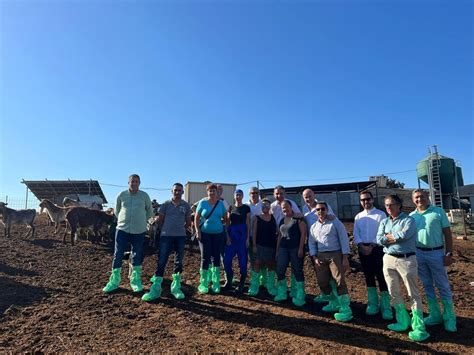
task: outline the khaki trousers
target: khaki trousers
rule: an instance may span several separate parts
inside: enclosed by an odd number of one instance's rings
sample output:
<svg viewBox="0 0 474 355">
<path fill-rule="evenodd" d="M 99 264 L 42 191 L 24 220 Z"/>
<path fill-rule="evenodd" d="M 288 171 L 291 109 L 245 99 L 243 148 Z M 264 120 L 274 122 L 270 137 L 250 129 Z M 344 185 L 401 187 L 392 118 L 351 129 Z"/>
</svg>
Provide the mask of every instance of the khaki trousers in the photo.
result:
<svg viewBox="0 0 474 355">
<path fill-rule="evenodd" d="M 343 295 L 348 293 L 347 287 L 345 281 L 345 275 L 342 260 L 343 257 L 341 252 L 321 252 L 316 256 L 321 263 L 320 267 L 316 267 L 316 274 L 319 286 L 323 293 L 327 295 L 331 293 L 331 288 L 329 282 L 332 277 L 336 281 L 338 295 Z"/>
<path fill-rule="evenodd" d="M 385 253 L 383 260 L 383 269 L 384 275 L 392 301 L 393 305 L 404 303 L 404 300 L 401 294 L 400 284 L 402 280 L 409 296 L 410 300 L 410 305 L 412 309 L 416 309 L 421 312 L 423 311 L 421 298 L 419 292 L 417 283 L 418 277 L 418 272 L 416 255 L 409 256 L 408 258 L 402 257 L 398 258 Z"/>
</svg>

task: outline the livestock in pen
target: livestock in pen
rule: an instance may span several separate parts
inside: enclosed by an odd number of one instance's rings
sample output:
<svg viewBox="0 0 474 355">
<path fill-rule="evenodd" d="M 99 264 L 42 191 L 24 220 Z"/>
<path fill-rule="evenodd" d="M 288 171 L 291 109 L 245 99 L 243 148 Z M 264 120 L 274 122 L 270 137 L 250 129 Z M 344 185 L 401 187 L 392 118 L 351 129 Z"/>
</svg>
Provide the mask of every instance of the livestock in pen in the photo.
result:
<svg viewBox="0 0 474 355">
<path fill-rule="evenodd" d="M 65 217 L 67 222 L 67 226 L 63 238 L 63 243 L 65 243 L 67 234 L 69 229 L 71 233 L 71 244 L 74 245 L 74 241 L 76 232 L 78 227 L 85 228 L 91 227 L 93 231 L 94 236 L 97 237 L 99 236 L 99 230 L 105 225 L 110 226 L 115 221 L 115 216 L 102 211 L 95 210 L 83 207 L 74 207 L 67 212 Z"/>
<path fill-rule="evenodd" d="M 25 236 L 29 236 L 30 232 L 32 237 L 34 237 L 35 231 L 34 221 L 36 216 L 36 210 L 32 209 L 16 210 L 6 207 L 9 203 L 0 202 L 0 213 L 3 217 L 4 230 L 4 234 L 6 237 L 10 237 L 11 224 L 27 224 L 30 229 L 28 231 Z"/>
<path fill-rule="evenodd" d="M 70 208 L 61 207 L 55 204 L 49 200 L 48 199 L 44 199 L 39 203 L 40 209 L 40 213 L 43 213 L 43 210 L 46 209 L 47 213 L 54 224 L 55 226 L 54 234 L 56 235 L 59 229 L 59 227 L 61 223 L 66 221 L 66 213 L 69 209 Z"/>
</svg>

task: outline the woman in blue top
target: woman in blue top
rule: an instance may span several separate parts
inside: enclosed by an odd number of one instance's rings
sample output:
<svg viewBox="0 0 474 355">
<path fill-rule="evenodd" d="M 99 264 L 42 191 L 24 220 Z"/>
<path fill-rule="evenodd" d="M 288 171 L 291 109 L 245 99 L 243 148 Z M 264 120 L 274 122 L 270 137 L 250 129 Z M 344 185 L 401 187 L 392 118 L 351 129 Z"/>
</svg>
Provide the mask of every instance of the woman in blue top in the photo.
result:
<svg viewBox="0 0 474 355">
<path fill-rule="evenodd" d="M 197 290 L 201 293 L 208 293 L 209 289 L 209 282 L 212 281 L 212 290 L 215 294 L 220 292 L 220 252 L 223 241 L 223 235 L 224 229 L 223 222 L 227 223 L 226 210 L 222 201 L 217 198 L 217 186 L 214 184 L 209 184 L 206 189 L 208 198 L 200 201 L 197 207 L 195 216 L 196 236 L 199 242 L 201 251 L 201 258 L 200 283 Z M 212 260 L 213 266 L 212 273 L 209 273 L 209 266 Z"/>
</svg>

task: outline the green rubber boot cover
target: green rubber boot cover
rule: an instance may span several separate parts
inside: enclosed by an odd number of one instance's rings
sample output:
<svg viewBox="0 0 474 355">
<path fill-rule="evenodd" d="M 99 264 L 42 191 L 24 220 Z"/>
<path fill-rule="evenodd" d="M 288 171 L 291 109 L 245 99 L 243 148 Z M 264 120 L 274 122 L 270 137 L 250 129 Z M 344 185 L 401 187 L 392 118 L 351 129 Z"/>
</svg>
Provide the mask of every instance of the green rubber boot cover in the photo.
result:
<svg viewBox="0 0 474 355">
<path fill-rule="evenodd" d="M 172 281 L 170 289 L 173 296 L 177 299 L 183 299 L 186 297 L 185 296 L 181 289 L 181 277 L 180 273 L 174 273 L 176 274 L 172 274 L 173 281 Z"/>
<path fill-rule="evenodd" d="M 353 317 L 352 311 L 350 307 L 350 297 L 348 294 L 344 294 L 339 296 L 338 297 L 340 307 L 338 312 L 334 314 L 334 318 L 339 321 L 343 322 L 347 322 L 351 320 Z"/>
<path fill-rule="evenodd" d="M 429 338 L 430 334 L 426 331 L 425 326 L 423 319 L 423 313 L 413 308 L 412 312 L 412 316 L 411 325 L 413 330 L 408 333 L 410 339 L 416 341 L 423 341 Z"/>
<path fill-rule="evenodd" d="M 201 269 L 200 270 L 200 283 L 198 287 L 198 289 L 199 293 L 203 294 L 207 294 L 209 291 L 209 282 L 210 276 L 209 278 L 210 273 L 209 270 Z"/>
<path fill-rule="evenodd" d="M 382 318 L 386 320 L 392 320 L 393 318 L 393 313 L 392 308 L 390 302 L 390 295 L 388 291 L 382 291 L 380 295 L 380 309 L 382 314 Z"/>
<path fill-rule="evenodd" d="M 139 292 L 143 290 L 143 287 L 141 279 L 141 275 L 142 267 L 140 266 L 133 266 L 132 271 L 130 279 L 130 285 L 132 289 L 133 292 Z"/>
<path fill-rule="evenodd" d="M 252 270 L 251 273 L 250 285 L 249 288 L 248 293 L 250 296 L 254 296 L 258 295 L 259 291 L 259 273 L 256 273 L 258 272 Z"/>
<path fill-rule="evenodd" d="M 279 280 L 277 284 L 277 294 L 274 298 L 274 301 L 278 302 L 287 300 L 288 295 L 287 294 L 287 288 L 286 279 L 282 279 L 284 280 Z"/>
<path fill-rule="evenodd" d="M 456 332 L 457 330 L 456 321 L 456 317 L 454 309 L 453 302 L 450 300 L 442 300 L 443 305 L 444 309 L 443 314 L 443 318 L 445 330 L 449 332 Z"/>
<path fill-rule="evenodd" d="M 441 314 L 441 310 L 438 302 L 435 297 L 434 299 L 430 298 L 427 299 L 428 307 L 428 315 L 424 320 L 424 324 L 428 326 L 430 326 L 440 324 L 443 322 L 443 318 Z"/>
<path fill-rule="evenodd" d="M 259 278 L 259 285 L 265 287 L 266 287 L 267 273 L 267 268 L 262 268 L 260 269 Z"/>
<path fill-rule="evenodd" d="M 387 328 L 393 331 L 400 332 L 406 331 L 409 328 L 410 324 L 410 317 L 408 312 L 405 307 L 405 303 L 400 303 L 395 305 L 394 304 L 395 311 L 396 323 L 388 324 Z"/>
<path fill-rule="evenodd" d="M 146 293 L 142 296 L 142 300 L 148 302 L 157 299 L 161 296 L 161 292 L 162 290 L 161 286 L 163 279 L 163 277 L 158 277 L 155 275 L 151 278 L 152 284 L 148 293 Z"/>
<path fill-rule="evenodd" d="M 296 297 L 296 280 L 293 273 L 291 273 L 290 280 L 290 297 L 292 298 Z"/>
<path fill-rule="evenodd" d="M 379 303 L 377 289 L 376 287 L 368 287 L 367 290 L 368 301 L 367 303 L 366 314 L 369 315 L 374 315 L 378 313 L 379 311 Z"/>
<path fill-rule="evenodd" d="M 296 282 L 296 295 L 292 299 L 294 305 L 299 307 L 303 306 L 306 302 L 305 301 L 305 296 L 306 296 L 305 292 L 304 281 L 300 281 L 302 282 Z"/>
<path fill-rule="evenodd" d="M 275 271 L 268 271 L 267 276 L 266 283 L 266 287 L 269 294 L 273 296 L 276 296 L 277 292 L 276 283 L 276 276 Z"/>
<path fill-rule="evenodd" d="M 109 293 L 115 290 L 119 287 L 121 280 L 121 268 L 114 268 L 116 269 L 112 269 L 112 272 L 108 282 L 104 288 L 103 287 L 103 292 L 108 293 Z"/>
<path fill-rule="evenodd" d="M 220 267 L 214 267 L 211 277 L 212 283 L 212 292 L 218 294 L 216 293 L 220 293 L 220 286 L 221 288 L 220 281 Z"/>
</svg>

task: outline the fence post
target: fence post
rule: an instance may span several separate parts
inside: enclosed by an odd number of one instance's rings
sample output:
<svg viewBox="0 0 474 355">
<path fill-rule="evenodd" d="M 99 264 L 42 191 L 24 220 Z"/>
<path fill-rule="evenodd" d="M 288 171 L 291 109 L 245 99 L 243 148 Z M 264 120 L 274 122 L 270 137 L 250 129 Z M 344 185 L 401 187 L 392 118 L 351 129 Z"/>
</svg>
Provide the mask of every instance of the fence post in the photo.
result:
<svg viewBox="0 0 474 355">
<path fill-rule="evenodd" d="M 28 186 L 26 186 L 26 196 L 25 205 L 25 209 L 29 208 L 28 207 Z"/>
</svg>

